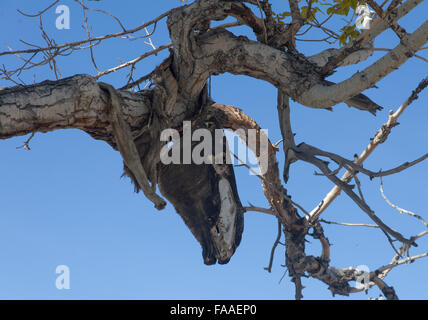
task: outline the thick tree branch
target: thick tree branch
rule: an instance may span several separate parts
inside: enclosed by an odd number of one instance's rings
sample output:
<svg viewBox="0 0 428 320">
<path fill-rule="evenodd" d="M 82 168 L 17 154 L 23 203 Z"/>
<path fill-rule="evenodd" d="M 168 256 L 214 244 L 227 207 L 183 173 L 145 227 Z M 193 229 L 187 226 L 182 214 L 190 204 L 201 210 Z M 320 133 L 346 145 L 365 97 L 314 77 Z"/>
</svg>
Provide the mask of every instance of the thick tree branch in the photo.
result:
<svg viewBox="0 0 428 320">
<path fill-rule="evenodd" d="M 313 86 L 306 92 L 299 97 L 298 101 L 306 105 L 310 105 L 321 108 L 331 106 L 346 100 L 375 85 L 380 80 L 390 73 L 397 69 L 420 49 L 428 40 L 428 20 L 407 38 L 405 42 L 402 42 L 390 52 L 362 71 L 355 74 L 348 79 L 334 85 L 330 86 L 319 84 Z"/>
<path fill-rule="evenodd" d="M 0 90 L 0 139 L 4 139 L 34 132 L 46 132 L 58 129 L 76 128 L 95 134 L 100 138 L 109 139 L 108 96 L 93 78 L 87 75 L 78 75 L 56 81 L 45 81 L 31 86 L 18 86 Z M 125 102 L 123 109 L 124 118 L 132 128 L 140 128 L 147 122 L 151 106 L 149 96 L 141 93 L 135 94 L 125 91 L 118 92 Z"/>
<path fill-rule="evenodd" d="M 231 15 L 239 19 L 239 14 L 249 16 L 243 5 L 235 2 L 208 0 L 196 1 L 190 5 L 175 9 L 168 19 L 168 25 L 173 45 L 174 58 L 173 63 L 173 69 L 184 97 L 193 99 L 200 93 L 210 75 L 228 72 L 234 74 L 246 75 L 267 81 L 284 91 L 293 99 L 309 107 L 318 108 L 328 108 L 340 102 L 333 98 L 327 105 L 323 105 L 317 101 L 310 101 L 303 98 L 311 87 L 331 85 L 328 81 L 323 80 L 319 68 L 305 58 L 293 51 L 285 52 L 259 42 L 251 41 L 243 37 L 237 37 L 225 30 L 209 28 L 209 20 L 222 20 Z M 355 97 L 361 93 L 357 93 L 345 99 L 349 105 L 375 113 L 380 107 L 367 98 Z M 258 26 L 259 34 L 262 29 L 262 25 Z M 243 10 L 236 10 L 239 6 Z"/>
<path fill-rule="evenodd" d="M 323 80 L 312 63 L 299 55 L 278 50 L 242 37 L 237 37 L 225 30 L 219 30 L 205 32 L 197 38 L 197 48 L 194 55 L 196 68 L 194 70 L 190 83 L 195 84 L 192 88 L 192 95 L 196 94 L 209 75 L 227 72 L 234 74 L 246 75 L 270 82 L 293 99 L 309 107 L 329 109 L 333 105 L 341 102 L 334 98 L 327 104 L 323 105 L 314 100 L 310 101 L 305 98 L 311 87 L 322 86 L 331 86 L 331 82 Z M 363 95 L 356 93 L 355 97 L 351 96 L 344 101 L 349 105 L 375 113 L 381 107 Z M 323 99 L 321 94 L 320 99 Z"/>
</svg>

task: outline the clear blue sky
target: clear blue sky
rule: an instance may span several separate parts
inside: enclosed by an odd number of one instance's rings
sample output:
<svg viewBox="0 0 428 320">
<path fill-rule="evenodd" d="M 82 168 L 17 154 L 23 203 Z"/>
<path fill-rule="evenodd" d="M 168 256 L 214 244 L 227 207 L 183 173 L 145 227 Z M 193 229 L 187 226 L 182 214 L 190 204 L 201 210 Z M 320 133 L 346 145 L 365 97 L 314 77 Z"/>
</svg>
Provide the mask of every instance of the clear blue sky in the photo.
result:
<svg viewBox="0 0 428 320">
<path fill-rule="evenodd" d="M 203 264 L 200 247 L 171 205 L 159 212 L 140 194 L 135 194 L 128 179 L 120 179 L 122 164 L 120 155 L 103 142 L 93 140 L 88 134 L 75 130 L 63 130 L 44 134 L 36 134 L 31 143 L 31 151 L 17 149 L 27 138 L 21 137 L 0 141 L 0 299 L 293 299 L 294 287 L 287 274 L 279 285 L 284 269 L 279 265 L 284 263 L 283 249 L 277 250 L 272 274 L 264 271 L 276 233 L 276 220 L 257 212 L 245 215 L 245 228 L 241 244 L 228 265 L 207 266 Z M 427 74 L 428 64 L 414 58 L 366 93 L 385 109 L 376 116 L 338 104 L 332 112 L 309 109 L 292 102 L 292 120 L 297 142 L 305 142 L 350 158 L 363 149 L 387 117 L 389 109 L 396 109 Z M 226 74 L 213 78 L 213 96 L 216 102 L 235 105 L 257 120 L 262 127 L 268 129 L 272 142 L 281 139 L 276 114 L 276 90 L 271 85 L 251 78 Z M 426 153 L 428 148 L 428 93 L 424 92 L 399 120 L 401 124 L 366 163 L 366 167 L 375 170 L 390 168 Z M 388 263 L 394 254 L 385 237 L 379 230 L 326 225 L 324 229 L 332 244 L 332 264 L 338 267 L 365 265 L 372 269 Z M 14 49 L 22 48 L 19 39 L 43 45 L 38 26 L 38 20 L 20 16 L 15 9 L 33 14 L 48 5 L 49 1 L 21 1 L 1 0 L 0 7 L 1 52 L 5 42 Z M 398 205 L 428 218 L 427 196 L 428 192 L 428 161 L 383 181 L 386 195 Z M 100 2 L 87 2 L 94 7 L 104 9 L 119 17 L 129 29 L 180 4 L 178 0 L 158 1 L 122 1 L 104 0 Z M 307 164 L 299 163 L 292 166 L 290 179 L 287 188 L 295 201 L 310 211 L 332 186 L 326 178 L 313 176 L 314 168 Z M 428 299 L 427 258 L 411 264 L 397 268 L 387 277 L 388 284 L 394 286 L 402 299 Z M 361 177 L 365 198 L 382 219 L 408 236 L 418 233 L 425 228 L 418 221 L 398 213 L 384 202 L 379 191 L 379 181 Z M 99 69 L 107 69 L 151 49 L 142 41 L 111 40 L 94 50 Z M 85 38 L 85 33 L 81 25 L 81 11 L 74 1 L 60 1 L 71 8 L 71 30 L 55 30 L 55 9 L 48 10 L 43 21 L 47 31 L 59 43 Z M 322 215 L 325 219 L 344 222 L 367 223 L 371 222 L 355 204 L 343 195 Z M 259 206 L 267 206 L 258 179 L 249 175 L 245 168 L 236 168 L 241 201 Z M 88 51 L 58 60 L 63 77 L 79 73 L 95 74 Z M 89 13 L 94 36 L 119 31 L 117 24 L 109 17 Z M 331 295 L 324 284 L 312 279 L 304 279 L 305 299 L 330 299 Z M 400 23 L 409 33 L 426 20 L 428 3 L 424 2 Z M 55 286 L 57 265 L 69 265 L 71 274 L 71 290 L 57 290 Z M 136 77 L 146 74 L 168 54 L 164 52 L 137 64 Z M 361 65 L 345 68 L 329 79 L 339 81 L 370 64 L 385 52 L 379 52 Z M 32 83 L 34 72 L 38 81 L 55 78 L 46 67 L 23 74 L 22 80 Z M 152 39 L 157 46 L 170 42 L 163 19 Z M 376 47 L 391 48 L 397 44 L 397 38 L 388 30 L 376 43 Z M 326 47 L 318 42 L 298 43 L 303 53 L 315 53 Z M 116 86 L 124 83 L 127 70 L 101 79 Z M 369 293 L 352 295 L 353 300 L 379 296 L 379 290 L 373 288 Z M 428 239 L 423 239 L 412 253 L 416 254 L 428 251 Z M 309 238 L 308 253 L 319 255 L 319 244 Z M 13 65 L 18 59 L 1 57 L 0 64 Z M 278 9 L 287 1 L 273 0 Z M 248 29 L 238 28 L 237 33 L 248 34 Z M 11 85 L 0 80 L 0 87 Z"/>
</svg>

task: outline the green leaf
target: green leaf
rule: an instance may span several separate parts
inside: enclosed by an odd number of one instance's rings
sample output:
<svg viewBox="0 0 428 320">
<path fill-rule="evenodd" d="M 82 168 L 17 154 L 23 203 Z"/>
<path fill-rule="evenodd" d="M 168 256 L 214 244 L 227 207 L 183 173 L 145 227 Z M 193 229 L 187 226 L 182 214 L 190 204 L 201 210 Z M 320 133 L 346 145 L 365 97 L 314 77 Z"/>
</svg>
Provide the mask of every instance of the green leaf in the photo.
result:
<svg viewBox="0 0 428 320">
<path fill-rule="evenodd" d="M 339 41 L 340 45 L 345 45 L 346 43 L 347 35 L 345 33 L 341 33 L 343 34 L 339 37 Z"/>
</svg>

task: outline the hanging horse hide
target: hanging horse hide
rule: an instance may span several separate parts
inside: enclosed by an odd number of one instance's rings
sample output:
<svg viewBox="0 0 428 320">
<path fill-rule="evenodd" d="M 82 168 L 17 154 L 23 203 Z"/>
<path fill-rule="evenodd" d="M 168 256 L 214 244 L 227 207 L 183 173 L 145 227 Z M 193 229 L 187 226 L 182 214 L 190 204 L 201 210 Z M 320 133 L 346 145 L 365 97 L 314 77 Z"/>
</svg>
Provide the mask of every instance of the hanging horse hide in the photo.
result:
<svg viewBox="0 0 428 320">
<path fill-rule="evenodd" d="M 158 177 L 159 189 L 163 196 L 170 201 L 200 244 L 202 248 L 202 255 L 205 264 L 210 265 L 217 263 L 222 264 L 227 264 L 240 243 L 244 225 L 243 208 L 238 195 L 233 167 L 231 164 L 227 164 L 228 151 L 226 137 L 222 137 L 224 147 L 220 154 L 215 155 L 214 129 L 219 127 L 215 121 L 203 121 L 198 123 L 192 123 L 192 128 L 205 128 L 210 130 L 213 143 L 212 154 L 207 156 L 212 160 L 212 156 L 223 157 L 223 164 L 215 164 L 209 163 L 195 164 L 192 159 L 190 164 L 170 164 L 166 165 L 160 162 L 158 166 Z M 180 149 L 183 151 L 183 139 L 181 135 L 180 140 Z M 198 142 L 192 142 L 191 147 L 192 152 Z"/>
</svg>

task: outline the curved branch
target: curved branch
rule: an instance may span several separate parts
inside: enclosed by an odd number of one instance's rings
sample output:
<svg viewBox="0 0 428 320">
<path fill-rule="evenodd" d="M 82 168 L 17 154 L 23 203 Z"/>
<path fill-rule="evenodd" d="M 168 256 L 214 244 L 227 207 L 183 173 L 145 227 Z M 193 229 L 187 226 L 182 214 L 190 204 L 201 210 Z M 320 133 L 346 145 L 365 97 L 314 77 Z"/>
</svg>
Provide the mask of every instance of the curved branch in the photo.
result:
<svg viewBox="0 0 428 320">
<path fill-rule="evenodd" d="M 45 12 L 51 8 L 60 1 L 58 0 L 57 0 L 52 3 L 46 8 L 40 11 L 36 14 L 27 14 L 18 9 L 17 10 L 19 13 L 25 16 L 30 17 L 37 17 L 41 15 Z"/>
<path fill-rule="evenodd" d="M 284 198 L 286 192 L 281 183 L 277 160 L 276 159 L 276 149 L 269 141 L 267 151 L 267 161 L 258 161 L 261 168 L 262 176 L 262 184 L 264 193 L 270 204 L 283 224 L 292 227 L 296 221 L 300 218 L 291 203 Z M 227 105 L 214 104 L 208 108 L 208 112 L 214 115 L 219 121 L 224 128 L 235 130 L 238 135 L 243 132 L 238 129 L 243 129 L 246 134 L 248 129 L 253 129 L 257 130 L 257 141 L 253 146 L 261 145 L 260 140 L 260 136 L 263 132 L 258 124 L 248 116 L 243 113 L 240 109 Z M 239 136 L 243 141 L 248 144 L 248 134 Z M 256 156 L 261 156 L 261 150 L 252 150 Z M 267 164 L 267 168 L 262 167 Z"/>
<path fill-rule="evenodd" d="M 198 95 L 210 75 L 228 72 L 234 74 L 246 75 L 270 82 L 277 87 L 282 89 L 294 100 L 306 106 L 314 108 L 328 108 L 344 101 L 351 106 L 375 113 L 380 107 L 365 96 L 359 95 L 362 91 L 373 86 L 377 82 L 406 61 L 426 42 L 426 35 L 428 31 L 428 23 L 425 23 L 393 50 L 367 69 L 340 83 L 331 85 L 328 81 L 323 80 L 324 68 L 319 68 L 305 58 L 292 52 L 284 52 L 259 42 L 251 41 L 243 37 L 236 37 L 231 33 L 224 30 L 209 30 L 209 24 L 210 20 L 220 20 L 233 13 L 232 6 L 243 5 L 236 2 L 207 0 L 196 1 L 190 5 L 176 9 L 170 16 L 168 20 L 168 25 L 174 48 L 174 71 L 179 77 L 179 84 L 189 96 L 194 97 Z M 418 4 L 420 0 L 408 0 L 405 5 L 391 12 L 385 19 L 395 20 L 404 15 Z M 369 35 L 377 35 L 389 26 L 389 22 L 382 20 L 378 23 L 383 27 L 374 26 Z M 361 46 L 357 46 L 351 53 L 363 49 L 365 42 L 361 42 Z M 328 58 L 328 63 L 337 58 L 335 54 Z M 342 57 L 341 61 L 347 57 L 350 53 Z M 366 35 L 364 39 L 373 39 Z"/>
<path fill-rule="evenodd" d="M 300 55 L 282 51 L 248 39 L 244 37 L 237 37 L 227 30 L 211 30 L 197 37 L 196 42 L 197 47 L 194 51 L 193 58 L 196 67 L 192 69 L 193 73 L 186 78 L 192 85 L 190 94 L 194 95 L 200 91 L 207 78 L 212 74 L 229 73 L 249 76 L 269 82 L 281 90 L 294 100 L 308 107 L 328 109 L 341 101 L 334 98 L 327 104 L 322 105 L 316 99 L 312 101 L 304 98 L 311 87 L 335 85 L 330 82 L 322 79 L 316 66 Z M 374 113 L 381 107 L 359 92 L 344 100 L 348 105 Z"/>
</svg>

